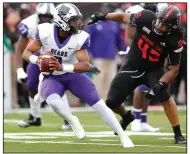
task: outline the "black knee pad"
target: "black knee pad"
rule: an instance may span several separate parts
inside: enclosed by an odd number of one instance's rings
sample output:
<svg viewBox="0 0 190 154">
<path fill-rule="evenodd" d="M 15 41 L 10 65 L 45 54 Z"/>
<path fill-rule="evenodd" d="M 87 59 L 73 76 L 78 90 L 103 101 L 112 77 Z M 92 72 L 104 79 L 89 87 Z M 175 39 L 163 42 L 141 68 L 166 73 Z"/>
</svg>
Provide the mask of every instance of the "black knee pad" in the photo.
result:
<svg viewBox="0 0 190 154">
<path fill-rule="evenodd" d="M 117 102 L 110 99 L 108 99 L 106 100 L 106 104 L 110 109 L 114 109 L 118 107 L 119 107 L 120 103 L 119 105 Z"/>
<path fill-rule="evenodd" d="M 157 96 L 157 100 L 159 100 L 161 102 L 168 100 L 171 96 L 171 95 L 168 88 L 165 88 L 161 90 L 159 95 Z"/>
</svg>

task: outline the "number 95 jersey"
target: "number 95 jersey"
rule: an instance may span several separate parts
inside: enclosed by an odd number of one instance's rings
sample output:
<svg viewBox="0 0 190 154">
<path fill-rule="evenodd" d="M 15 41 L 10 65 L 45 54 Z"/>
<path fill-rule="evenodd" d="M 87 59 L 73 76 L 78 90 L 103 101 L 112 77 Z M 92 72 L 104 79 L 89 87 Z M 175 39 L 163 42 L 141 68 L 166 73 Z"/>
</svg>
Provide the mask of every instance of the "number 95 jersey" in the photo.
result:
<svg viewBox="0 0 190 154">
<path fill-rule="evenodd" d="M 38 25 L 38 26 L 36 34 L 36 38 L 38 41 L 39 39 L 42 44 L 42 48 L 41 52 L 47 51 L 51 51 L 55 58 L 57 58 L 62 65 L 62 63 L 67 64 L 76 64 L 78 61 L 76 55 L 76 51 L 84 49 L 88 49 L 88 48 L 90 44 L 90 38 L 89 34 L 84 31 L 80 31 L 82 32 L 78 34 L 70 34 L 64 41 L 60 42 L 58 34 L 59 30 L 57 26 L 54 24 L 45 23 Z M 59 75 L 65 73 L 65 72 L 58 71 L 54 71 L 53 75 Z"/>
<path fill-rule="evenodd" d="M 123 66 L 125 69 L 125 66 L 129 66 L 133 68 L 145 71 L 151 71 L 155 69 L 159 68 L 163 66 L 165 61 L 165 58 L 168 58 L 169 64 L 169 65 L 173 66 L 174 65 L 178 65 L 180 60 L 180 55 L 183 48 L 183 36 L 179 30 L 172 31 L 171 34 L 163 36 L 159 35 L 154 32 L 153 24 L 152 24 L 156 16 L 152 11 L 147 10 L 143 10 L 136 14 L 131 14 L 130 21 L 131 25 L 137 26 L 136 27 L 136 33 L 134 38 L 129 52 L 127 58 L 128 58 L 127 63 Z"/>
</svg>

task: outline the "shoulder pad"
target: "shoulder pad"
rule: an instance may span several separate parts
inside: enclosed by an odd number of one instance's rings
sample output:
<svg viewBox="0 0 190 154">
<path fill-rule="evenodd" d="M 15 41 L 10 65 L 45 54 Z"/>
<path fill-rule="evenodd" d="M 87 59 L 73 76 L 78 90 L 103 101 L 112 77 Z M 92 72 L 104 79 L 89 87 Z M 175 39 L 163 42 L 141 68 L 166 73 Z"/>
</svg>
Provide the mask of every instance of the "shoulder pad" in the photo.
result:
<svg viewBox="0 0 190 154">
<path fill-rule="evenodd" d="M 18 28 L 19 31 L 21 35 L 23 35 L 25 37 L 29 38 L 33 38 L 34 32 L 35 34 L 35 28 L 36 30 L 39 21 L 38 17 L 35 13 L 34 15 L 32 15 L 24 19 L 19 23 Z"/>
<path fill-rule="evenodd" d="M 80 50 L 83 45 L 88 37 L 89 37 L 89 34 L 87 32 L 83 31 L 81 33 L 77 34 L 75 34 L 76 39 L 77 43 L 77 50 Z"/>
<path fill-rule="evenodd" d="M 32 15 L 22 20 L 21 23 L 27 26 L 28 28 L 29 29 L 35 27 L 37 27 L 39 20 L 37 15 L 35 14 L 33 15 Z"/>
<path fill-rule="evenodd" d="M 39 24 L 38 26 L 38 30 L 40 38 L 40 40 L 42 40 L 46 38 L 50 35 L 51 31 L 51 28 L 53 28 L 53 24 L 47 23 L 42 23 L 44 24 Z"/>
<path fill-rule="evenodd" d="M 132 18 L 134 22 L 137 27 L 143 27 L 143 26 L 152 24 L 153 20 L 155 19 L 155 15 L 152 11 L 148 10 L 143 10 L 135 14 L 135 17 Z"/>
<path fill-rule="evenodd" d="M 141 7 L 143 6 L 137 5 L 133 5 L 135 6 L 130 7 L 124 11 L 127 13 L 132 13 L 130 14 L 134 13 L 137 13 L 145 9 Z"/>
</svg>

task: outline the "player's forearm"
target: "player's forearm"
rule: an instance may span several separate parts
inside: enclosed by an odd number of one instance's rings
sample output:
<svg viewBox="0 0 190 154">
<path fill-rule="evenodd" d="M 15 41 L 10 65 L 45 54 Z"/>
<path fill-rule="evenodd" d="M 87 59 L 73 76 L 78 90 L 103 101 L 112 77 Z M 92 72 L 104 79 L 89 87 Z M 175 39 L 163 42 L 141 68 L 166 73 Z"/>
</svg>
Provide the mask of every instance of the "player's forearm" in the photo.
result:
<svg viewBox="0 0 190 154">
<path fill-rule="evenodd" d="M 172 69 L 170 70 L 161 77 L 160 81 L 168 84 L 172 82 L 176 77 L 178 73 L 179 69 L 180 68 L 174 68 L 176 69 Z"/>
<path fill-rule="evenodd" d="M 125 18 L 126 14 L 124 13 L 108 13 L 105 17 L 106 20 L 110 20 L 123 23 L 126 23 Z"/>
<path fill-rule="evenodd" d="M 15 51 L 16 55 L 16 67 L 18 68 L 22 68 L 23 67 L 23 63 L 22 54 L 20 51 L 17 50 Z"/>
<path fill-rule="evenodd" d="M 22 55 L 22 57 L 24 60 L 34 64 L 38 64 L 37 63 L 38 56 L 34 55 L 34 53 L 40 50 L 42 46 L 42 45 L 40 41 L 35 39 L 36 40 L 32 40 L 29 44 L 24 51 Z"/>
<path fill-rule="evenodd" d="M 22 56 L 22 57 L 25 61 L 30 62 L 36 64 L 37 60 L 37 56 L 34 55 L 33 52 L 32 52 L 26 48 L 23 53 Z M 31 60 L 31 56 L 35 57 L 35 59 L 32 59 L 32 62 Z M 35 61 L 36 58 L 36 62 Z"/>
<path fill-rule="evenodd" d="M 83 62 L 79 62 L 74 65 L 74 72 L 82 73 L 83 72 L 89 72 L 90 70 L 90 63 L 87 61 Z"/>
<path fill-rule="evenodd" d="M 22 39 L 22 37 L 20 36 L 18 41 L 18 45 L 17 43 L 15 51 L 16 55 L 16 64 L 17 68 L 23 67 L 23 63 L 22 54 L 25 48 L 25 47 L 27 40 L 28 39 Z"/>
<path fill-rule="evenodd" d="M 127 46 L 131 47 L 132 41 L 133 40 L 129 39 L 126 41 Z"/>
</svg>

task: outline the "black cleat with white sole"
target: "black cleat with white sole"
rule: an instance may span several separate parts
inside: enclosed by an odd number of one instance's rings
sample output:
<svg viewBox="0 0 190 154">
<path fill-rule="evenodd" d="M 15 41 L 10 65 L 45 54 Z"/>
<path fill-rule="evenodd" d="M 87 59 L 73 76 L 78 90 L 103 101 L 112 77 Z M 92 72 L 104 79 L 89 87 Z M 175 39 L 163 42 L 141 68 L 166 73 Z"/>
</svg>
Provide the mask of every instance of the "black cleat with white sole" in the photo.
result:
<svg viewBox="0 0 190 154">
<path fill-rule="evenodd" d="M 121 121 L 120 119 L 120 124 L 123 130 L 125 131 L 127 127 L 135 118 L 135 117 L 131 112 L 131 110 L 127 111 L 127 112 L 123 119 Z M 114 134 L 114 135 L 118 135 L 115 131 Z"/>
<path fill-rule="evenodd" d="M 187 144 L 187 140 L 181 135 L 179 136 L 174 136 L 175 140 L 175 144 Z"/>
<path fill-rule="evenodd" d="M 41 126 L 41 118 L 36 118 L 34 117 L 30 114 L 28 119 L 26 120 L 22 120 L 17 123 L 18 125 L 19 126 L 23 128 L 26 128 L 32 126 Z"/>
</svg>

